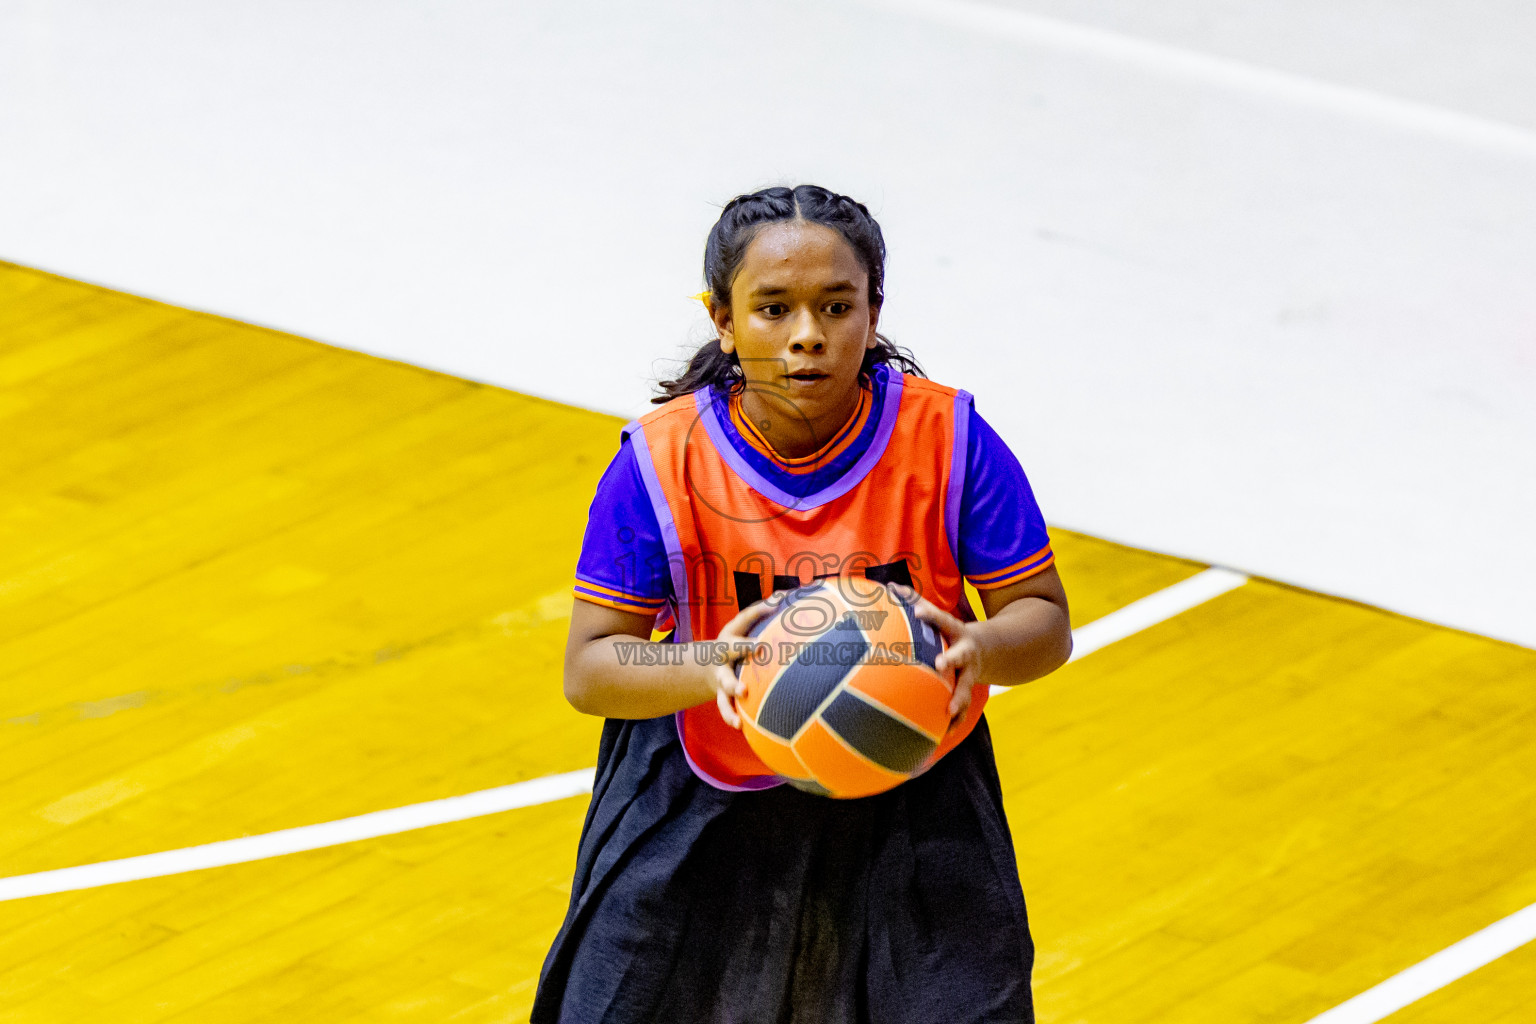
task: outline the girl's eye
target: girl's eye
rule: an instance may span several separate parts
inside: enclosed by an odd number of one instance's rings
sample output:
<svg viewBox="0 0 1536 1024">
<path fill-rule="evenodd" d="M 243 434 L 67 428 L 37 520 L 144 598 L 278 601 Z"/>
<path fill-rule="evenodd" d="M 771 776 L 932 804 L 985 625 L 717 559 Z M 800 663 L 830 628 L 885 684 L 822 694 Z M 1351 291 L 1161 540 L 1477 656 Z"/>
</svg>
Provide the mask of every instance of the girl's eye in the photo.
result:
<svg viewBox="0 0 1536 1024">
<path fill-rule="evenodd" d="M 766 315 L 772 317 L 779 316 L 786 312 L 786 308 L 783 304 L 771 303 L 762 307 L 762 312 Z"/>
<path fill-rule="evenodd" d="M 844 302 L 833 302 L 828 305 L 827 311 L 834 315 L 839 315 L 847 313 L 851 310 L 851 304 Z"/>
</svg>

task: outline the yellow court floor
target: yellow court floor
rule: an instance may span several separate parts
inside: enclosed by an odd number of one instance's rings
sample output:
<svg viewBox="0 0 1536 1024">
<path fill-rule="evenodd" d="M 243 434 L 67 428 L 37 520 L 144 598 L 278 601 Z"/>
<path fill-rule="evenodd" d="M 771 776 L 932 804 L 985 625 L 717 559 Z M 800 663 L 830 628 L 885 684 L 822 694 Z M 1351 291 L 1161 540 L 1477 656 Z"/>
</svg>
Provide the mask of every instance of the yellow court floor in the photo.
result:
<svg viewBox="0 0 1536 1024">
<path fill-rule="evenodd" d="M 558 679 L 573 567 L 593 486 L 617 444 L 617 419 L 0 263 L 0 877 L 234 838 L 497 786 L 593 764 L 598 726 L 564 704 Z M 1043 1023 L 1290 1022 L 1300 1023 L 1536 898 L 1536 653 L 1257 579 L 996 700 L 990 713 L 1039 953 L 1036 992 Z M 538 966 L 563 911 L 585 801 L 570 799 L 398 835 L 188 874 L 0 903 L 0 1022 L 525 1021 Z M 1057 529 L 1053 535 L 1078 626 L 1197 573 L 1202 566 Z M 1393 1022 L 1533 1021 L 1523 996 L 1536 990 L 1536 952 L 1527 946 L 1398 1013 Z"/>
</svg>

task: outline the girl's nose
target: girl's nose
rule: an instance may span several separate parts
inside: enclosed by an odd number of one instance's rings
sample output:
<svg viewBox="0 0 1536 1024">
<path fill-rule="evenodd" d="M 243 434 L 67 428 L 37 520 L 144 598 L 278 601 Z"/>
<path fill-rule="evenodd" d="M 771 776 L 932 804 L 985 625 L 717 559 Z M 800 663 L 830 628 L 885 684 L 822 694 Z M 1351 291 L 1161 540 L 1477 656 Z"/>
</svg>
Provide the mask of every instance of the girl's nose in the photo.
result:
<svg viewBox="0 0 1536 1024">
<path fill-rule="evenodd" d="M 790 339 L 790 351 L 799 352 L 805 351 L 816 352 L 822 351 L 825 346 L 825 338 L 818 318 L 807 311 L 796 317 Z"/>
</svg>

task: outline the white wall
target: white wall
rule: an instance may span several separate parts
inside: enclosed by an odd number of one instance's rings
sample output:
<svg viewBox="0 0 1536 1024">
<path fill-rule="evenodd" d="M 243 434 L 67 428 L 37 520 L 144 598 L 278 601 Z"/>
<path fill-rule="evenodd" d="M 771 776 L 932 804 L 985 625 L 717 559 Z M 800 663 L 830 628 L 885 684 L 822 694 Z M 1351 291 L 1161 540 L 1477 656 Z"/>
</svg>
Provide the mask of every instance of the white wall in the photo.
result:
<svg viewBox="0 0 1536 1024">
<path fill-rule="evenodd" d="M 1302 75 L 1521 126 L 1536 130 L 1536 6 L 1525 0 L 1473 0 L 1469 3 L 1429 0 L 1181 0 L 1156 4 L 1140 0 L 993 0 L 1006 7 Z"/>
<path fill-rule="evenodd" d="M 1049 517 L 1063 525 L 1227 564 L 1536 646 L 1536 297 L 1536 101 L 1532 13 L 1512 0 L 1340 5 L 1075 0 L 702 3 L 156 2 L 0 1 L 0 257 L 604 410 L 639 412 L 659 358 L 704 330 L 695 304 L 702 241 L 719 202 L 763 183 L 815 180 L 866 199 L 881 218 L 892 248 L 886 327 L 941 380 L 967 387 L 1022 456 Z M 1322 89 L 1263 67 L 1369 92 Z"/>
</svg>

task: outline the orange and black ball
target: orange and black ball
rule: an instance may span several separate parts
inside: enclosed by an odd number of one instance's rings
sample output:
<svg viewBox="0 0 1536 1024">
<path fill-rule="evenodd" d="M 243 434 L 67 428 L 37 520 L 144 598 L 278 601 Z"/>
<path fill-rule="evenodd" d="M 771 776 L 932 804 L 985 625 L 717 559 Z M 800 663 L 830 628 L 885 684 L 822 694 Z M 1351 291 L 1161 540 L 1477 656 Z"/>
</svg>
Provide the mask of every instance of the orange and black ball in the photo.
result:
<svg viewBox="0 0 1536 1024">
<path fill-rule="evenodd" d="M 933 667 L 944 643 L 933 626 L 917 618 L 912 607 L 877 582 L 842 576 L 787 592 L 778 608 L 752 630 L 757 652 L 737 668 L 747 692 L 737 700 L 747 741 L 769 767 L 799 789 L 839 798 L 861 797 L 888 790 L 928 768 L 951 722 L 948 707 L 953 687 Z"/>
</svg>

